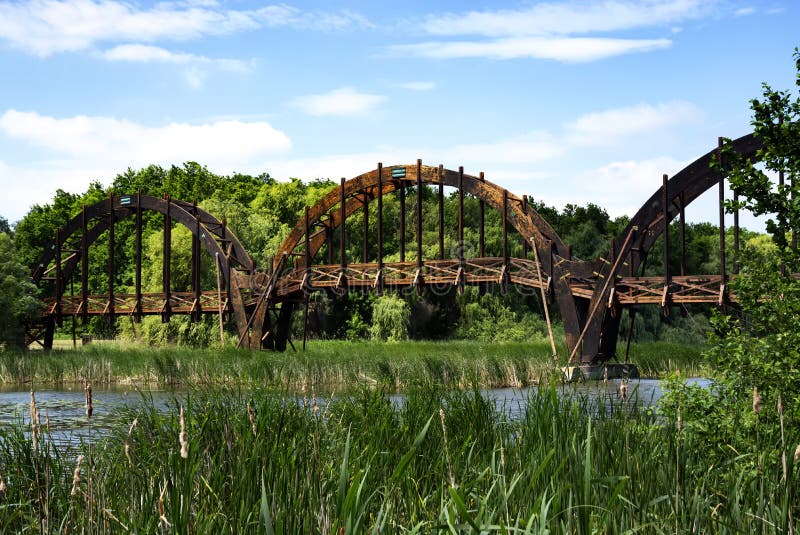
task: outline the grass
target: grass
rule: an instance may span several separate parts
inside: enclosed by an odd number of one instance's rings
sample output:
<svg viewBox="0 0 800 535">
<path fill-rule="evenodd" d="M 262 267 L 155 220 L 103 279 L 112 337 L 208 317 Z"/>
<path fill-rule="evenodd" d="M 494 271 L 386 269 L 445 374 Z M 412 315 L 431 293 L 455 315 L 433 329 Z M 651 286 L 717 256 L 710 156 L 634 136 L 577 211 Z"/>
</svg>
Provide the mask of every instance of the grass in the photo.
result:
<svg viewBox="0 0 800 535">
<path fill-rule="evenodd" d="M 797 466 L 790 466 L 787 481 L 781 481 L 777 454 L 764 455 L 775 436 L 754 437 L 751 450 L 735 452 L 723 444 L 710 444 L 725 460 L 711 467 L 706 449 L 693 444 L 690 426 L 679 432 L 677 423 L 616 399 L 592 407 L 585 398 L 559 398 L 554 388 L 530 394 L 524 418 L 512 421 L 477 391 L 446 390 L 437 385 L 411 386 L 401 406 L 392 405 L 380 390 L 366 389 L 321 408 L 286 395 L 270 396 L 261 391 L 199 392 L 160 413 L 146 398 L 142 406 L 122 414 L 118 427 L 103 441 L 63 455 L 51 447 L 45 427 L 40 428 L 36 447 L 24 425 L 0 428 L 0 465 L 6 489 L 0 497 L 0 525 L 10 532 L 271 533 L 621 533 L 787 533 L 788 506 L 800 517 L 800 507 L 764 498 L 782 496 L 798 482 Z M 185 407 L 187 456 L 181 456 L 179 404 Z M 763 471 L 741 470 L 758 454 Z M 85 455 L 80 470 L 76 470 L 77 454 Z"/>
<path fill-rule="evenodd" d="M 254 352 L 231 348 L 202 350 L 180 347 L 154 348 L 130 345 L 94 343 L 79 349 L 24 353 L 0 352 L 0 383 L 46 385 L 89 381 L 96 384 L 134 383 L 145 385 L 203 386 L 242 385 L 298 389 L 305 387 L 325 389 L 370 385 L 399 389 L 414 382 L 431 381 L 451 386 L 520 387 L 547 381 L 555 371 L 549 344 L 545 342 L 496 344 L 464 341 L 379 343 L 374 342 L 313 341 L 305 352 Z M 643 376 L 654 377 L 679 369 L 688 375 L 697 375 L 706 370 L 697 347 L 663 343 L 633 344 L 631 361 L 638 365 Z M 563 346 L 558 349 L 563 366 L 566 352 Z"/>
</svg>

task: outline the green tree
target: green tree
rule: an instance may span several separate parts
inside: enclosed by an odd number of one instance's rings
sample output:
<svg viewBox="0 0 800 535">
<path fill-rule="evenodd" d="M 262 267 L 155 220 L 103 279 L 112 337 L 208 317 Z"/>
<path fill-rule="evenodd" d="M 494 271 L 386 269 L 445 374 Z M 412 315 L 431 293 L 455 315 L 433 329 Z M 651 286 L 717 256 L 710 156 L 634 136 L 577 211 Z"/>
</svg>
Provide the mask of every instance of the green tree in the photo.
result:
<svg viewBox="0 0 800 535">
<path fill-rule="evenodd" d="M 800 271 L 800 256 L 790 237 L 793 231 L 800 228 L 800 97 L 793 98 L 789 91 L 776 91 L 764 83 L 762 98 L 751 100 L 754 132 L 764 144 L 753 159 L 745 158 L 733 151 L 729 141 L 725 142 L 721 166 L 729 176 L 732 189 L 742 197 L 738 205 L 729 202 L 729 209 L 743 208 L 757 215 L 769 214 L 767 229 L 775 245 L 774 254 L 762 246 L 748 253 L 742 265 L 741 275 L 731 285 L 738 298 L 741 316 L 717 314 L 713 320 L 716 329 L 711 354 L 732 392 L 747 395 L 756 387 L 766 404 L 774 403 L 780 394 L 788 409 L 787 414 L 800 422 L 800 282 L 792 274 Z M 798 73 L 797 84 L 800 88 L 800 54 L 796 49 L 794 57 Z M 775 185 L 770 177 L 782 174 L 787 179 L 783 185 Z"/>
<path fill-rule="evenodd" d="M 14 245 L 8 234 L 0 231 L 0 342 L 9 347 L 24 347 L 24 327 L 26 319 L 32 318 L 39 311 L 41 306 L 37 296 L 37 288 L 30 282 L 28 270 L 18 259 Z"/>
</svg>

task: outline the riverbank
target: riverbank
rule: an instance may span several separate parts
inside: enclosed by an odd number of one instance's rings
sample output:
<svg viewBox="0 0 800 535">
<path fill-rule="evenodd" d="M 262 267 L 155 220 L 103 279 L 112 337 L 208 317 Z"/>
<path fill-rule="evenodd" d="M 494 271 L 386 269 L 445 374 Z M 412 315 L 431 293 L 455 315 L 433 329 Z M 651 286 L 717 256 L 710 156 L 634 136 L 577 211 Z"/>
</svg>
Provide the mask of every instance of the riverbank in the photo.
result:
<svg viewBox="0 0 800 535">
<path fill-rule="evenodd" d="M 453 387 L 477 386 L 483 388 L 522 387 L 550 380 L 566 362 L 564 346 L 558 348 L 560 359 L 555 361 L 548 342 L 495 344 L 464 341 L 376 343 L 372 342 L 313 341 L 305 352 L 255 352 L 233 348 L 197 349 L 178 347 L 155 348 L 100 342 L 76 349 L 66 349 L 49 352 L 0 353 L 0 383 L 11 385 L 27 384 L 33 387 L 88 382 L 98 385 L 127 384 L 190 387 L 234 385 L 298 390 L 303 388 L 336 389 L 378 385 L 395 391 L 419 382 L 432 382 Z M 630 360 L 638 366 L 642 376 L 654 378 L 678 371 L 687 376 L 707 375 L 708 367 L 698 347 L 671 343 L 642 343 L 632 345 Z"/>
</svg>

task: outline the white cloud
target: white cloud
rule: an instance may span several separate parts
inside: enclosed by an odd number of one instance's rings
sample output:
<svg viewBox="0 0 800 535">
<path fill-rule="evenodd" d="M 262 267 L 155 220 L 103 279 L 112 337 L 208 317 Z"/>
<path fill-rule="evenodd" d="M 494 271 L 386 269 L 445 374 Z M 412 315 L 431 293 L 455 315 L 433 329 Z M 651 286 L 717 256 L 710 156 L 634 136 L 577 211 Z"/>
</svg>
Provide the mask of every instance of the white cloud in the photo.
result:
<svg viewBox="0 0 800 535">
<path fill-rule="evenodd" d="M 241 159 L 248 159 L 260 154 L 286 151 L 292 146 L 288 137 L 265 122 L 220 121 L 208 124 L 171 123 L 163 126 L 151 127 L 129 121 L 106 117 L 88 116 L 77 116 L 63 119 L 40 115 L 34 112 L 22 112 L 9 109 L 0 118 L 0 132 L 13 139 L 22 140 L 34 145 L 74 157 L 82 157 L 90 153 L 93 158 L 118 160 L 126 166 L 138 162 L 198 160 L 205 162 L 234 162 Z"/>
<path fill-rule="evenodd" d="M 353 116 L 364 115 L 386 100 L 385 96 L 358 92 L 354 87 L 343 87 L 321 94 L 309 95 L 298 97 L 292 100 L 290 104 L 300 109 L 305 113 L 315 116 Z"/>
<path fill-rule="evenodd" d="M 157 126 L 148 126 L 125 120 L 99 116 L 50 117 L 31 112 L 10 110 L 0 115 L 0 140 L 3 136 L 41 149 L 33 163 L 0 162 L 0 182 L 3 186 L 3 194 L 0 200 L 0 213 L 12 221 L 21 218 L 32 203 L 49 203 L 56 188 L 77 192 L 84 191 L 90 179 L 107 183 L 118 173 L 129 167 L 138 168 L 154 163 L 164 165 L 180 164 L 185 161 L 196 161 L 208 166 L 213 172 L 228 173 L 235 171 L 263 172 L 265 160 L 290 150 L 291 142 L 287 135 L 263 121 L 220 120 L 203 124 L 173 123 Z"/>
<path fill-rule="evenodd" d="M 102 53 L 101 57 L 109 61 L 121 61 L 145 63 L 149 62 L 179 64 L 199 64 L 210 65 L 231 72 L 248 72 L 253 68 L 255 60 L 245 61 L 236 59 L 218 58 L 212 58 L 187 53 L 173 52 L 157 46 L 138 44 L 126 44 L 117 46 Z"/>
<path fill-rule="evenodd" d="M 430 91 L 436 88 L 437 85 L 436 82 L 430 81 L 418 81 L 416 82 L 410 82 L 398 84 L 397 87 L 404 89 L 415 91 Z"/>
<path fill-rule="evenodd" d="M 670 24 L 704 15 L 717 2 L 713 0 L 657 0 L 639 1 L 608 0 L 601 2 L 569 1 L 560 3 L 542 2 L 520 9 L 489 11 L 472 11 L 462 14 L 430 15 L 421 27 L 429 34 L 446 36 L 467 35 L 479 35 L 492 37 L 544 35 L 560 35 L 595 32 L 606 32 L 640 27 Z"/>
<path fill-rule="evenodd" d="M 422 31 L 430 35 L 445 37 L 474 36 L 466 39 L 429 41 L 390 47 L 391 53 L 435 59 L 466 58 L 480 57 L 503 60 L 519 58 L 547 59 L 565 62 L 594 61 L 623 54 L 652 51 L 670 46 L 672 40 L 664 38 L 638 38 L 607 36 L 596 36 L 591 34 L 625 31 L 648 27 L 664 27 L 673 33 L 677 23 L 698 18 L 710 13 L 719 0 L 606 0 L 601 2 L 569 1 L 559 3 L 541 2 L 517 9 L 488 10 L 429 15 L 421 24 Z"/>
<path fill-rule="evenodd" d="M 577 37 L 514 37 L 487 41 L 478 41 L 428 42 L 406 45 L 397 45 L 390 47 L 390 51 L 400 55 L 408 55 L 432 59 L 474 58 L 479 57 L 502 60 L 521 58 L 549 59 L 565 62 L 578 62 L 591 61 L 628 53 L 649 51 L 668 47 L 672 42 L 668 39 L 628 39 Z"/>
<path fill-rule="evenodd" d="M 192 88 L 197 89 L 203 85 L 209 73 L 209 69 L 237 73 L 248 73 L 255 67 L 255 60 L 245 61 L 236 59 L 218 58 L 212 58 L 187 53 L 173 52 L 163 48 L 151 45 L 135 44 L 126 44 L 117 46 L 100 54 L 103 59 L 116 62 L 155 63 L 175 64 L 185 66 L 183 73 L 186 80 Z"/>
<path fill-rule="evenodd" d="M 744 7 L 735 10 L 734 15 L 738 17 L 744 16 L 748 16 L 754 14 L 755 14 L 756 10 L 754 7 Z"/>
<path fill-rule="evenodd" d="M 348 11 L 333 13 L 314 11 L 305 11 L 282 4 L 265 6 L 255 10 L 222 10 L 214 2 L 157 4 L 150 9 L 143 9 L 133 4 L 116 0 L 30 0 L 21 2 L 0 1 L 0 38 L 17 48 L 42 57 L 57 53 L 86 50 L 100 42 L 126 42 L 184 41 L 208 35 L 221 35 L 264 28 L 285 27 L 325 31 L 370 26 L 369 22 L 361 15 Z"/>
<path fill-rule="evenodd" d="M 632 216 L 651 195 L 661 186 L 663 173 L 671 176 L 681 170 L 687 163 L 668 157 L 657 157 L 650 159 L 617 161 L 582 172 L 575 177 L 575 182 L 581 186 L 576 191 L 583 195 L 582 203 L 592 202 L 605 208 L 612 217 L 624 215 Z"/>
<path fill-rule="evenodd" d="M 568 140 L 574 145 L 600 145 L 614 143 L 622 137 L 649 132 L 656 132 L 661 129 L 680 124 L 696 122 L 704 119 L 705 115 L 703 111 L 693 104 L 683 101 L 675 101 L 654 105 L 644 104 L 601 111 L 584 115 L 566 126 Z"/>
</svg>

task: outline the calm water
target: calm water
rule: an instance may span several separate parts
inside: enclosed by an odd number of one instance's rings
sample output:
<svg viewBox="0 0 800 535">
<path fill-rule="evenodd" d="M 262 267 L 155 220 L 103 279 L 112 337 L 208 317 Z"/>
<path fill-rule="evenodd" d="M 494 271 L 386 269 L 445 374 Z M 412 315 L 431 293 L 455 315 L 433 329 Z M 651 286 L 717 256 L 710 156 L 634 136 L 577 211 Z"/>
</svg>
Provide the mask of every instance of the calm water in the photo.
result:
<svg viewBox="0 0 800 535">
<path fill-rule="evenodd" d="M 85 414 L 85 394 L 83 388 L 76 385 L 73 389 L 39 390 L 35 392 L 37 408 L 41 416 L 43 427 L 48 419 L 51 435 L 57 443 L 74 444 L 84 440 L 104 435 L 113 426 L 118 426 L 122 409 L 142 404 L 143 396 L 151 398 L 156 408 L 166 411 L 175 408 L 174 400 L 186 395 L 187 391 L 155 390 L 140 391 L 133 387 L 118 386 L 111 388 L 95 388 L 93 394 L 94 410 L 90 429 Z M 15 423 L 29 424 L 30 402 L 30 392 L 21 390 L 17 387 L 0 388 L 0 426 Z M 558 388 L 562 395 L 585 395 L 591 400 L 601 400 L 606 403 L 619 396 L 619 380 L 611 380 L 605 385 L 601 380 L 562 386 Z M 493 400 L 499 408 L 515 418 L 524 414 L 527 398 L 533 387 L 519 389 L 505 388 L 484 390 L 483 393 Z M 629 382 L 629 402 L 641 405 L 652 405 L 664 394 L 660 380 L 642 379 Z M 697 378 L 688 380 L 690 384 L 709 385 L 708 379 Z M 402 404 L 403 396 L 399 394 L 390 397 L 392 403 L 398 406 Z M 327 400 L 322 398 L 317 401 L 324 406 Z"/>
</svg>

